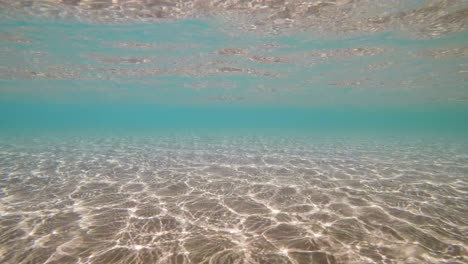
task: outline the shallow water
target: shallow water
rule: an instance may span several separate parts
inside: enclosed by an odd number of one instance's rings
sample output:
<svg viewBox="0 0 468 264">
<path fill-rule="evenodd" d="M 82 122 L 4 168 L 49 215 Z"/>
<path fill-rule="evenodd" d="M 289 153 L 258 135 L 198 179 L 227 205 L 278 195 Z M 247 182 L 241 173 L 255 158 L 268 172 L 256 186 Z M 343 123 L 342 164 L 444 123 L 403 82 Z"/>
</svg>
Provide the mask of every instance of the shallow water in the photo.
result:
<svg viewBox="0 0 468 264">
<path fill-rule="evenodd" d="M 468 227 L 468 99 L 467 0 L 371 0 L 301 1 L 263 0 L 239 1 L 65 0 L 0 0 L 0 263 L 269 263 L 466 263 Z"/>
</svg>

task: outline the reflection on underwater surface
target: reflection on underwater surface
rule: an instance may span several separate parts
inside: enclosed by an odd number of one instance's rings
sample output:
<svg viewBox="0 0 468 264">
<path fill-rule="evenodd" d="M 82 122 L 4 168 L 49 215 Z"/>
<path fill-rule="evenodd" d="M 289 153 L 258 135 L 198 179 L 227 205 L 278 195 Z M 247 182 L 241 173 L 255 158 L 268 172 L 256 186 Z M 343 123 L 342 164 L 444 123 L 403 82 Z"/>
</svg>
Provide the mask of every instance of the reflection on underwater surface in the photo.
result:
<svg viewBox="0 0 468 264">
<path fill-rule="evenodd" d="M 0 31 L 2 35 L 0 39 L 0 101 L 54 102 L 69 103 L 81 102 L 106 103 L 120 102 L 195 105 L 217 104 L 290 105 L 312 106 L 321 105 L 346 105 L 373 106 L 377 105 L 448 104 L 466 104 L 468 99 L 466 90 L 467 74 L 467 1 L 396 1 L 371 1 L 365 0 L 343 1 L 116 1 L 85 0 L 80 1 L 29 0 L 25 1 L 0 1 Z M 140 16 L 140 12 L 168 13 L 169 20 Z M 278 16 L 291 16 L 290 23 L 274 24 Z M 190 9 L 195 14 L 177 15 L 172 14 Z M 253 31 L 243 30 L 251 24 L 257 25 Z M 199 11 L 205 3 L 209 12 Z M 265 21 L 256 23 L 249 18 L 261 20 L 263 16 Z"/>
<path fill-rule="evenodd" d="M 361 33 L 373 33 L 397 29 L 411 32 L 426 37 L 437 37 L 444 34 L 460 32 L 466 29 L 468 4 L 462 0 L 319 0 L 228 0 L 224 1 L 214 0 L 74 0 L 23 0 L 15 1 L 1 0 L 0 5 L 10 12 L 5 12 L 7 17 L 13 17 L 28 15 L 43 17 L 50 19 L 74 19 L 96 23 L 124 23 L 147 22 L 160 22 L 191 19 L 203 19 L 207 17 L 214 17 L 226 26 L 239 31 L 251 31 L 264 34 L 278 34 L 302 31 L 313 31 L 327 34 L 356 32 Z"/>
<path fill-rule="evenodd" d="M 462 263 L 466 261 L 468 166 L 467 146 L 446 143 L 349 141 L 311 142 L 303 139 L 255 137 L 199 137 L 118 138 L 18 139 L 2 140 L 0 148 L 1 187 L 0 200 L 1 219 L 0 256 L 4 263 Z"/>
</svg>

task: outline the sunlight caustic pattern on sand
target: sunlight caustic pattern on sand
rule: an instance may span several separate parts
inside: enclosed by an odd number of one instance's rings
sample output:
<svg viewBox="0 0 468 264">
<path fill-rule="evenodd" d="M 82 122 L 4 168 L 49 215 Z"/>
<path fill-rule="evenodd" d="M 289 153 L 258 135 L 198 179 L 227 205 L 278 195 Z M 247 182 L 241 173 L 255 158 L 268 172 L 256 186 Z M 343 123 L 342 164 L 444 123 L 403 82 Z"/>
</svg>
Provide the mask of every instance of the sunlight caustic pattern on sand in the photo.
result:
<svg viewBox="0 0 468 264">
<path fill-rule="evenodd" d="M 29 141 L 3 142 L 0 154 L 2 179 L 0 183 L 0 258 L 5 263 L 271 263 L 441 263 L 445 260 L 460 264 L 466 260 L 467 158 L 466 150 L 454 145 L 384 143 L 328 143 L 312 144 L 289 139 L 270 141 L 262 138 L 212 139 L 167 137 L 156 139 L 83 139 L 54 140 L 41 138 Z"/>
</svg>

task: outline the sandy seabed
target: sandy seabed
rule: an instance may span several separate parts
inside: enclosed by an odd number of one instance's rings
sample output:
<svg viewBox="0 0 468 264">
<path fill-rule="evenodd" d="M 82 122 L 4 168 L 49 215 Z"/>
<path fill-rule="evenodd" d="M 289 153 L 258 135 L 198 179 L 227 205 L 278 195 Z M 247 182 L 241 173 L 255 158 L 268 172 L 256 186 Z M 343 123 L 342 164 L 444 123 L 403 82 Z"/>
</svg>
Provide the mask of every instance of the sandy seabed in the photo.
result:
<svg viewBox="0 0 468 264">
<path fill-rule="evenodd" d="M 0 147 L 0 263 L 7 263 L 466 263 L 468 200 L 468 150 L 456 145 L 414 142 L 373 143 L 369 142 L 311 142 L 290 139 L 234 138 L 165 137 L 161 138 L 97 138 L 2 140 Z"/>
</svg>

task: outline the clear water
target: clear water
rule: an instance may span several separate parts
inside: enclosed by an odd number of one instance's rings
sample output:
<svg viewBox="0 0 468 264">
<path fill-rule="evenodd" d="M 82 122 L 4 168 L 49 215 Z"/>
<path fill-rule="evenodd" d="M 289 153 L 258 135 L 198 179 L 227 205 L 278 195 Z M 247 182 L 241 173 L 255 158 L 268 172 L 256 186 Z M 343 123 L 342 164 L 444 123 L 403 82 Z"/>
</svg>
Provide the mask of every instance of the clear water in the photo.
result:
<svg viewBox="0 0 468 264">
<path fill-rule="evenodd" d="M 466 1 L 421 0 L 401 1 L 216 1 L 36 0 L 0 1 L 0 263 L 467 263 L 468 214 L 468 49 L 468 5 Z"/>
</svg>

